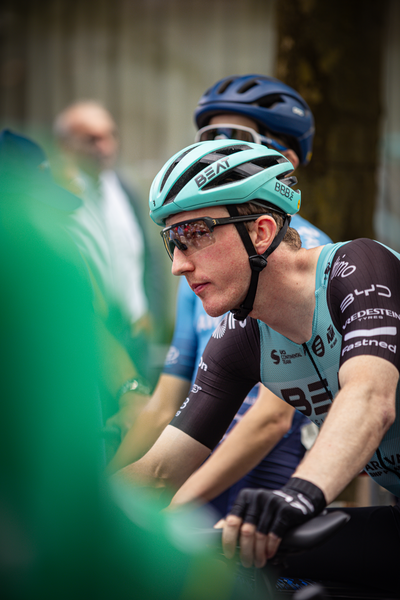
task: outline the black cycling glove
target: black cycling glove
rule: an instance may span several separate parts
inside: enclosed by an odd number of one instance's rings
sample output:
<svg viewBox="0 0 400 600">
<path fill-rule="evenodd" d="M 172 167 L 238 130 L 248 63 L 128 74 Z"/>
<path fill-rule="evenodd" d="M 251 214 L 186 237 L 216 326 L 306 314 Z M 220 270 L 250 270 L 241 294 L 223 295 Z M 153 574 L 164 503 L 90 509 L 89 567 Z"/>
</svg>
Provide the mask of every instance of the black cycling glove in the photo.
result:
<svg viewBox="0 0 400 600">
<path fill-rule="evenodd" d="M 244 522 L 255 524 L 259 532 L 266 534 L 271 532 L 282 538 L 286 531 L 310 519 L 320 513 L 326 507 L 326 501 L 323 493 L 315 484 L 299 478 L 290 478 L 288 482 L 279 490 L 272 491 L 263 489 L 243 489 L 238 495 L 230 513 L 242 518 Z"/>
</svg>

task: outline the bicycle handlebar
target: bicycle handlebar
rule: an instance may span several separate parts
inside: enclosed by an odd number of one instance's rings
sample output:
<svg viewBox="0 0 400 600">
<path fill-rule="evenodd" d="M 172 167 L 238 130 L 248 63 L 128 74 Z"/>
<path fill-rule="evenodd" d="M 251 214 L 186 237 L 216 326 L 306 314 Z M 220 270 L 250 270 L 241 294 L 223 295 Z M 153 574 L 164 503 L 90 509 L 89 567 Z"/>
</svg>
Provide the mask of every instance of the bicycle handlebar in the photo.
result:
<svg viewBox="0 0 400 600">
<path fill-rule="evenodd" d="M 350 516 L 340 510 L 329 512 L 325 511 L 319 515 L 300 525 L 288 531 L 283 538 L 276 555 L 274 561 L 289 555 L 297 554 L 310 549 L 317 547 L 328 539 L 349 521 Z M 216 544 L 221 542 L 221 529 L 200 529 L 193 532 L 196 536 L 206 537 Z"/>
<path fill-rule="evenodd" d="M 292 554 L 296 554 L 319 546 L 345 525 L 350 520 L 350 516 L 346 513 L 339 511 L 328 512 L 324 511 L 323 513 L 296 527 L 288 531 L 283 538 L 278 550 L 276 557 Z"/>
</svg>

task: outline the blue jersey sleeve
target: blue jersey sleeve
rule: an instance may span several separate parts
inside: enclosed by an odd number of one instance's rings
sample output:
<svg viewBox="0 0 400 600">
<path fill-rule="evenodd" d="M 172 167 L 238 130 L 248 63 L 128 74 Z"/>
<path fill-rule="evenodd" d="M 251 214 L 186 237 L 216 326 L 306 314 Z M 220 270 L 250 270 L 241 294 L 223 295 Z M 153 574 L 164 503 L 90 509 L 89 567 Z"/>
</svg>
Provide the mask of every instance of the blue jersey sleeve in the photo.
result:
<svg viewBox="0 0 400 600">
<path fill-rule="evenodd" d="M 162 373 L 173 375 L 184 379 L 191 380 L 196 366 L 197 344 L 198 346 L 194 318 L 196 297 L 187 283 L 185 278 L 182 277 L 179 284 L 177 300 L 175 327 L 172 342 L 167 355 Z"/>
</svg>

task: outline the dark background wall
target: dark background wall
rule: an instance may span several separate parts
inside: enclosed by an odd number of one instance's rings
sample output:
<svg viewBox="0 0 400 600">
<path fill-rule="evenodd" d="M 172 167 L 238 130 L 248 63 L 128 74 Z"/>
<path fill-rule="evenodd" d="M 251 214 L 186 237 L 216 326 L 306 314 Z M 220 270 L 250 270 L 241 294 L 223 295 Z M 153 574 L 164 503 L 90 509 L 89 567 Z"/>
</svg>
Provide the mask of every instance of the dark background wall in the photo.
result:
<svg viewBox="0 0 400 600">
<path fill-rule="evenodd" d="M 382 110 L 381 101 L 384 37 L 388 4 L 385 0 L 378 3 L 372 0 L 338 0 L 334 3 L 299 0 L 283 0 L 277 9 L 278 43 L 277 75 L 298 90 L 308 101 L 316 118 L 316 133 L 312 163 L 298 174 L 304 198 L 302 214 L 330 234 L 334 241 L 362 236 L 373 237 L 373 216 L 377 191 L 376 173 L 379 155 L 378 148 Z"/>
</svg>

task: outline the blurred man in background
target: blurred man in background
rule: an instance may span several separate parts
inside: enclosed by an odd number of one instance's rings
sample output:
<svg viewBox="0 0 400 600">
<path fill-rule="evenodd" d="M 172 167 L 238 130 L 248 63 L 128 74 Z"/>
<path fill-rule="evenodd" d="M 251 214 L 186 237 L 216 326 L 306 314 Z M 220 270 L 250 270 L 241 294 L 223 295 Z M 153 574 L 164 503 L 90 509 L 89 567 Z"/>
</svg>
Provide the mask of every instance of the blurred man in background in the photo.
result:
<svg viewBox="0 0 400 600">
<path fill-rule="evenodd" d="M 110 113 L 98 102 L 90 100 L 74 103 L 63 110 L 54 120 L 54 133 L 62 155 L 62 177 L 65 186 L 82 198 L 83 206 L 72 215 L 71 232 L 89 266 L 99 293 L 98 308 L 109 330 L 125 348 L 141 376 L 147 381 L 153 376 L 150 367 L 149 344 L 152 339 L 152 322 L 150 302 L 157 302 L 156 287 L 160 281 L 155 272 L 156 261 L 146 239 L 145 230 L 141 220 L 140 198 L 126 185 L 114 169 L 118 157 L 119 143 L 116 124 Z M 119 407 L 114 394 L 105 401 L 104 418 L 109 418 Z M 127 391 L 116 395 L 137 402 Z M 162 312 L 155 303 L 156 312 Z"/>
</svg>

